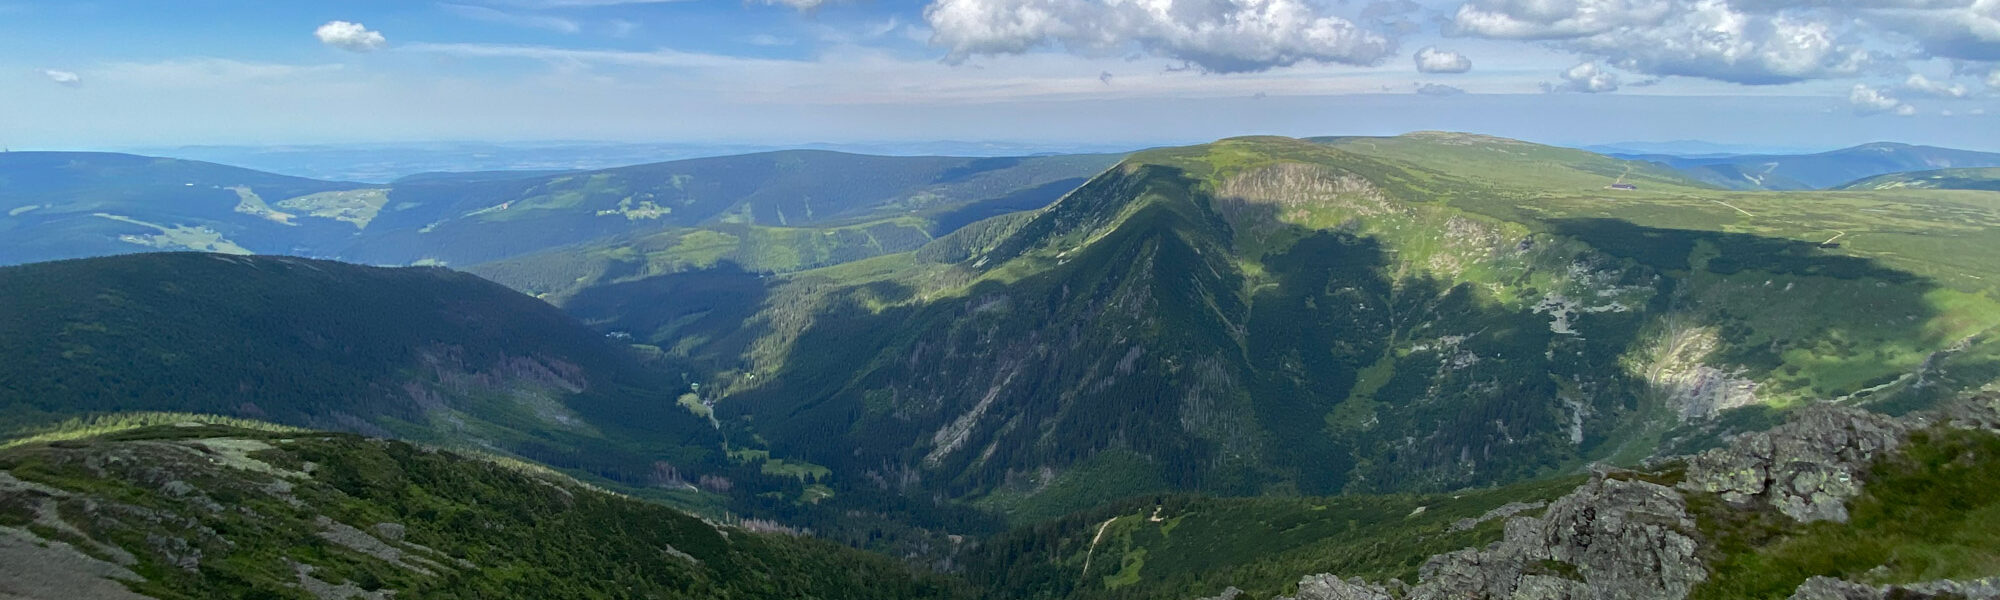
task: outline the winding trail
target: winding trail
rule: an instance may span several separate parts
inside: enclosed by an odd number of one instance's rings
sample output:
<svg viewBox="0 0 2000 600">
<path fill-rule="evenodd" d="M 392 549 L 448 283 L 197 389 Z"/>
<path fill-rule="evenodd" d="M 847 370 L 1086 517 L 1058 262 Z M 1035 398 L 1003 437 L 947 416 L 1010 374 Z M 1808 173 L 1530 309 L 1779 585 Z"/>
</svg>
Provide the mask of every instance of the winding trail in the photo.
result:
<svg viewBox="0 0 2000 600">
<path fill-rule="evenodd" d="M 1087 577 L 1090 565 L 1093 558 L 1095 549 L 1101 541 L 1103 535 L 1109 525 L 1116 521 L 1120 517 L 1113 517 L 1100 524 L 1086 555 L 1086 561 L 1084 564 L 1082 572 L 1084 577 Z"/>
<path fill-rule="evenodd" d="M 1711 200 L 1710 201 L 1735 210 L 1746 216 L 1755 218 L 1755 215 L 1746 210 L 1720 200 Z"/>
</svg>

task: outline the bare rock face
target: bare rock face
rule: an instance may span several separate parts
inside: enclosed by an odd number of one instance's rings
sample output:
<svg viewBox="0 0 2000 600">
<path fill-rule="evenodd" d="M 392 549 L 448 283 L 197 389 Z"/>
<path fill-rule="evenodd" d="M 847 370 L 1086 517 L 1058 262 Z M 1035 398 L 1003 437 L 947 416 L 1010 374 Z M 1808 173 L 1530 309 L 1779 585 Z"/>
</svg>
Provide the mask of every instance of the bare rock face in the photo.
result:
<svg viewBox="0 0 2000 600">
<path fill-rule="evenodd" d="M 1237 600 L 1244 592 L 1240 589 L 1233 586 L 1227 588 L 1220 594 L 1216 596 L 1198 599 L 1199 600 Z"/>
<path fill-rule="evenodd" d="M 1706 577 L 1706 571 L 1696 555 L 1696 523 L 1687 512 L 1685 500 L 1671 489 L 1649 482 L 1608 479 L 1591 483 L 1552 504 L 1542 520 L 1542 536 L 1539 542 L 1548 552 L 1547 559 L 1576 566 L 1592 589 L 1594 598 L 1681 598 Z"/>
<path fill-rule="evenodd" d="M 1862 475 L 1874 459 L 1897 449 L 1913 425 L 1890 417 L 1858 409 L 1823 405 L 1807 408 L 1789 422 L 1766 432 L 1743 435 L 1728 447 L 1709 451 L 1690 459 L 1684 489 L 1718 494 L 1724 500 L 1740 507 L 1763 501 L 1796 521 L 1847 521 L 1846 501 L 1860 493 Z"/>
<path fill-rule="evenodd" d="M 1866 472 L 1874 461 L 1901 448 L 1912 431 L 1932 426 L 2000 432 L 2000 394 L 1992 394 L 1897 418 L 1853 408 L 1821 405 L 1800 410 L 1785 425 L 1736 439 L 1730 446 L 1689 458 L 1683 482 L 1675 488 L 1602 474 L 1552 503 L 1539 517 L 1517 516 L 1538 506 L 1524 504 L 1503 506 L 1477 519 L 1462 519 L 1460 531 L 1489 518 L 1508 518 L 1503 539 L 1482 549 L 1469 548 L 1434 556 L 1421 568 L 1418 585 L 1407 588 L 1397 581 L 1380 587 L 1357 579 L 1344 581 L 1333 575 L 1313 575 L 1300 582 L 1298 600 L 1353 599 L 1450 600 L 1483 599 L 1542 600 L 1597 600 L 1682 599 L 1709 577 L 1701 558 L 1697 524 L 1687 511 L 1686 494 L 1712 494 L 1742 508 L 1768 506 L 1801 523 L 1847 520 L 1846 502 L 1860 494 Z M 1797 588 L 1791 600 L 1872 600 L 1946 598 L 2000 600 L 2000 578 L 1877 586 L 1817 576 Z"/>
<path fill-rule="evenodd" d="M 1500 598 L 1621 600 L 1683 597 L 1707 575 L 1696 553 L 1695 524 L 1687 512 L 1684 499 L 1672 489 L 1647 482 L 1599 478 L 1551 504 L 1542 518 L 1516 517 L 1507 522 L 1505 538 L 1482 551 L 1464 550 L 1435 557 L 1422 569 L 1420 582 L 1408 597 L 1416 599 Z"/>
<path fill-rule="evenodd" d="M 1943 599 L 1986 600 L 2000 599 L 2000 577 L 1964 582 L 1946 580 L 1926 583 L 1880 586 L 1872 586 L 1825 577 L 1813 577 L 1797 588 L 1790 600 L 1893 600 Z"/>
<path fill-rule="evenodd" d="M 1299 583 L 1298 595 L 1290 598 L 1280 597 L 1279 600 L 1394 600 L 1390 592 L 1386 587 L 1368 583 L 1357 577 L 1346 581 L 1328 574 L 1306 576 Z"/>
</svg>

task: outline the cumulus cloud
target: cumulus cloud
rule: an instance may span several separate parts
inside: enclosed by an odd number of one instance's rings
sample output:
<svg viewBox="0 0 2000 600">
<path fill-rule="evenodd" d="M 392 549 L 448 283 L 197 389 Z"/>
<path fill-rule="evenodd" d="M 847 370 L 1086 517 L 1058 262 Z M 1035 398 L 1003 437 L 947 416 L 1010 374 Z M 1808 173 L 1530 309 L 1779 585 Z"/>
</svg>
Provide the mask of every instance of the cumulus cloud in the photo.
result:
<svg viewBox="0 0 2000 600">
<path fill-rule="evenodd" d="M 56 84 L 68 87 L 79 87 L 82 83 L 81 77 L 76 73 L 68 71 L 56 70 L 51 69 L 49 70 L 43 70 L 42 74 Z"/>
<path fill-rule="evenodd" d="M 1989 88 L 2000 89 L 2000 68 L 1996 68 L 1989 72 L 1985 80 L 1985 85 Z"/>
<path fill-rule="evenodd" d="M 1596 62 L 1585 62 L 1571 67 L 1560 74 L 1562 84 L 1544 84 L 1544 90 L 1550 92 L 1605 93 L 1616 91 L 1620 86 L 1620 79 L 1617 74 L 1606 69 Z"/>
<path fill-rule="evenodd" d="M 1309 0 L 935 0 L 923 13 L 932 31 L 931 44 L 948 49 L 948 62 L 961 62 L 973 56 L 1019 54 L 1041 47 L 1059 46 L 1077 53 L 1110 55 L 1136 49 L 1150 55 L 1184 61 L 1214 74 L 1253 72 L 1310 61 L 1359 65 L 1378 65 L 1396 50 L 1393 39 L 1334 15 Z"/>
<path fill-rule="evenodd" d="M 387 40 L 382 34 L 368 29 L 360 23 L 335 20 L 327 22 L 315 30 L 315 36 L 324 44 L 345 50 L 356 52 L 368 52 L 386 46 Z"/>
<path fill-rule="evenodd" d="M 1655 25 L 1666 19 L 1676 9 L 1674 0 L 1475 0 L 1459 7 L 1449 26 L 1449 31 L 1458 34 L 1503 39 L 1530 40 L 1566 39 L 1608 33 L 1622 28 Z"/>
<path fill-rule="evenodd" d="M 1622 69 L 1657 76 L 1684 76 L 1755 85 L 1790 83 L 1809 79 L 1857 75 L 1877 58 L 1843 31 L 1845 20 L 1833 18 L 1822 11 L 1748 12 L 1735 8 L 1728 0 L 1475 0 L 1460 7 L 1448 28 L 1454 34 L 1502 39 L 1551 40 L 1561 48 L 1602 59 Z"/>
<path fill-rule="evenodd" d="M 1732 6 L 1744 11 L 1761 11 L 1765 12 L 1799 8 L 1826 8 L 1871 10 L 1894 9 L 1935 9 L 1958 8 L 1970 5 L 1974 0 L 1731 0 Z"/>
<path fill-rule="evenodd" d="M 1914 115 L 1916 111 L 1915 107 L 1906 103 L 1884 91 L 1865 84 L 1855 84 L 1848 99 L 1857 114 L 1868 115 L 1892 112 L 1905 116 Z"/>
<path fill-rule="evenodd" d="M 1908 77 L 1903 85 L 1904 90 L 1916 94 L 1940 98 L 1963 98 L 1969 95 L 1970 91 L 1965 85 L 1941 81 L 1933 81 L 1920 74 L 1913 74 Z"/>
<path fill-rule="evenodd" d="M 1464 73 L 1470 71 L 1472 67 L 1472 61 L 1464 55 L 1456 52 L 1441 50 L 1435 47 L 1426 47 L 1416 52 L 1413 57 L 1418 71 L 1424 73 Z"/>
<path fill-rule="evenodd" d="M 2000 61 L 2000 0 L 1961 0 L 1955 3 L 1935 2 L 1893 10 L 1873 11 L 1863 15 L 1863 19 L 1916 40 L 1928 56 L 1943 58 L 1982 61 Z"/>
<path fill-rule="evenodd" d="M 1434 83 L 1423 83 L 1416 85 L 1415 90 L 1416 94 L 1431 96 L 1452 96 L 1466 94 L 1465 90 L 1454 86 Z"/>
</svg>

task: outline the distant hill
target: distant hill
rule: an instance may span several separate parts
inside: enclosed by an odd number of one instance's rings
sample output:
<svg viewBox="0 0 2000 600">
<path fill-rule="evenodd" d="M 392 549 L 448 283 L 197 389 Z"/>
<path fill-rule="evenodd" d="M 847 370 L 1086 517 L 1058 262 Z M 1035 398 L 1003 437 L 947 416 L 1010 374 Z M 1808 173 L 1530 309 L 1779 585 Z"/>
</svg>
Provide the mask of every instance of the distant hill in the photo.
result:
<svg viewBox="0 0 2000 600">
<path fill-rule="evenodd" d="M 728 261 L 748 270 L 785 272 L 908 250 L 969 223 L 1007 212 L 1041 208 L 1118 160 L 1114 154 L 992 158 L 874 156 L 822 151 L 785 151 L 639 165 L 594 171 L 424 173 L 377 185 L 309 180 L 199 162 L 112 154 L 58 153 L 0 153 L 0 265 L 159 250 L 295 255 L 376 264 L 444 264 L 461 267 L 497 263 L 480 271 L 521 289 L 551 294 L 639 273 L 655 274 Z"/>
<path fill-rule="evenodd" d="M 1895 173 L 1863 179 L 1840 186 L 1835 189 L 1850 190 L 1940 189 L 2000 191 L 2000 168 L 1967 168 Z"/>
<path fill-rule="evenodd" d="M 1113 163 L 1119 157 L 1093 155 L 1011 158 L 895 157 L 817 151 L 788 151 L 698 159 L 526 178 L 486 179 L 465 177 L 417 178 L 400 182 L 389 192 L 387 207 L 364 233 L 332 254 L 351 260 L 370 263 L 406 263 L 420 259 L 454 265 L 471 265 L 579 245 L 599 245 L 619 238 L 717 226 L 816 228 L 894 217 L 920 217 L 925 238 L 977 219 L 955 216 L 969 211 L 983 218 L 982 207 L 997 203 L 1011 210 L 1041 207 Z"/>
<path fill-rule="evenodd" d="M 1991 153 L 1891 143 L 1875 143 L 1822 153 L 1798 155 L 1738 155 L 1714 157 L 1685 157 L 1665 155 L 1616 155 L 1621 158 L 1653 162 L 1673 167 L 1700 181 L 1729 189 L 1805 190 L 1830 188 L 1865 178 L 1888 173 L 1962 167 L 2000 167 L 2000 153 Z"/>
<path fill-rule="evenodd" d="M 345 430 L 505 452 L 639 486 L 649 485 L 655 460 L 687 465 L 720 461 L 720 439 L 706 421 L 674 403 L 687 384 L 641 365 L 634 354 L 540 301 L 470 275 L 438 268 L 387 269 L 297 258 L 160 253 L 53 262 L 0 269 L 0 433 L 76 417 L 137 411 L 195 412 L 251 418 L 304 427 Z"/>
<path fill-rule="evenodd" d="M 202 162 L 105 153 L 39 152 L 0 152 L 0 265 L 133 252 L 184 249 L 237 253 L 283 253 L 336 245 L 365 225 L 380 206 L 381 192 L 365 185 L 298 178 Z"/>
<path fill-rule="evenodd" d="M 730 515 L 778 520 L 854 545 L 878 548 L 900 555 L 945 542 L 947 533 L 985 532 L 995 520 L 961 508 L 832 492 L 827 469 L 767 447 L 753 432 L 736 438 L 710 416 L 715 387 L 685 360 L 591 329 L 545 302 L 472 275 L 437 267 L 381 268 L 302 258 L 191 253 L 151 253 L 0 267 L 0 442 L 94 419 L 120 420 L 133 413 L 199 413 L 396 438 L 515 457 L 545 464 L 609 488 L 721 518 Z"/>
<path fill-rule="evenodd" d="M 115 423 L 0 450 L 0 592 L 15 598 L 448 598 L 842 600 L 972 598 L 968 587 L 941 576 L 919 572 L 894 560 L 811 538 L 758 531 L 757 523 L 724 525 L 592 487 L 530 465 L 344 434 L 204 424 L 208 419 L 190 417 L 134 429 Z"/>
<path fill-rule="evenodd" d="M 1809 154 L 1811 150 L 1779 146 L 1718 143 L 1695 140 L 1677 140 L 1675 141 L 1653 142 L 1634 141 L 1578 146 L 1581 150 L 1610 155 L 1667 155 L 1685 157 L 1716 157 L 1755 154 Z"/>
</svg>

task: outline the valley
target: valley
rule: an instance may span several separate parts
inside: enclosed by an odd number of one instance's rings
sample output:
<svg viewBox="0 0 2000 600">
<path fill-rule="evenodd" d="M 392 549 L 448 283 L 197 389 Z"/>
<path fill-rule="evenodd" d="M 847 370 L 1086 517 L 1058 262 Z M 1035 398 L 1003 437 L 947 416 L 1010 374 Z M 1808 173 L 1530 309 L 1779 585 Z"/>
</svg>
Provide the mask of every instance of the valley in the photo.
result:
<svg viewBox="0 0 2000 600">
<path fill-rule="evenodd" d="M 882 157 L 797 150 L 577 172 L 434 174 L 375 185 L 297 180 L 161 158 L 0 154 L 0 168 L 37 172 L 3 179 L 0 260 L 0 288 L 0 467 L 0 517 L 15 555 L 62 562 L 158 597 L 311 592 L 473 597 L 514 584 L 574 598 L 652 589 L 660 597 L 1202 598 L 1234 587 L 1248 599 L 1357 586 L 1394 598 L 1472 589 L 1454 576 L 1513 582 L 1478 593 L 1644 584 L 1669 597 L 1785 597 L 1815 574 L 1870 587 L 1987 577 L 1977 536 L 1932 549 L 1921 540 L 1956 523 L 1980 532 L 1986 510 L 1929 495 L 1916 480 L 1985 482 L 1992 386 L 2000 382 L 2000 200 L 1962 171 L 1881 175 L 1864 166 L 1817 166 L 1810 186 L 1725 189 L 1703 170 L 1471 134 L 1422 132 L 1390 137 L 1247 137 L 1132 153 L 1004 158 Z M 1848 420 L 1878 413 L 1971 423 L 1949 431 L 1894 425 L 1901 455 L 1871 451 L 1843 471 L 1859 482 L 1852 528 L 1713 508 L 1724 489 L 1689 488 L 1691 466 L 1783 424 L 1823 421 L 1831 404 Z M 1614 556 L 1541 549 L 1519 528 L 1563 518 L 1639 482 L 1674 490 L 1703 579 L 1628 578 Z M 451 524 L 561 514 L 567 534 L 541 546 Z M 1833 560 L 1808 555 L 1814 541 L 1882 534 L 1882 546 Z M 1520 566 L 1511 572 L 1447 572 L 1492 543 Z M 1897 498 L 1937 508 L 1938 522 L 1889 515 Z M 304 554 L 271 536 L 288 529 L 323 532 Z M 1884 560 L 1902 547 L 1941 555 L 1935 568 Z M 225 545 L 255 549 L 245 560 L 186 562 Z M 631 561 L 570 563 L 606 543 Z M 248 517 L 209 509 L 205 497 L 247 503 Z M 772 573 L 766 588 L 742 588 L 744 569 Z M 199 491 L 160 492 L 164 472 Z M 104 470 L 108 455 L 154 469 Z M 392 523 L 409 544 L 369 531 Z M 174 515 L 172 531 L 136 515 Z"/>
</svg>

